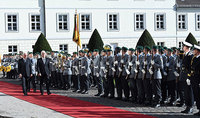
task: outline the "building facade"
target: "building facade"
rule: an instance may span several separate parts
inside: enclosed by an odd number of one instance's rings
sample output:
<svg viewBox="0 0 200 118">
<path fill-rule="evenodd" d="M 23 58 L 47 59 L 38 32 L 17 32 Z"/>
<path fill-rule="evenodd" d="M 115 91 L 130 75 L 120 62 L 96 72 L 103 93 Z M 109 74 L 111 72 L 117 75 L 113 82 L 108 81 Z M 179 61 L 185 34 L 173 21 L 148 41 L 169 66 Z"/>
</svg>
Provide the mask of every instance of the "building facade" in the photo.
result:
<svg viewBox="0 0 200 118">
<path fill-rule="evenodd" d="M 76 9 L 80 16 L 80 34 L 82 45 L 82 47 L 86 47 L 90 37 L 95 28 L 98 30 L 105 44 L 109 44 L 114 47 L 119 46 L 135 47 L 139 38 L 145 29 L 149 31 L 157 44 L 170 47 L 174 46 L 181 47 L 181 44 L 190 32 L 200 41 L 200 6 L 200 2 L 198 2 L 193 5 L 190 4 L 197 0 L 72 0 L 17 0 L 8 0 L 4 1 L 0 1 L 0 48 L 1 46 L 0 54 L 11 53 L 17 53 L 20 51 L 32 51 L 35 43 L 40 33 L 44 33 L 53 50 L 58 50 L 56 51 L 64 50 L 71 53 L 77 49 L 75 44 L 72 40 L 74 25 L 74 16 Z"/>
</svg>

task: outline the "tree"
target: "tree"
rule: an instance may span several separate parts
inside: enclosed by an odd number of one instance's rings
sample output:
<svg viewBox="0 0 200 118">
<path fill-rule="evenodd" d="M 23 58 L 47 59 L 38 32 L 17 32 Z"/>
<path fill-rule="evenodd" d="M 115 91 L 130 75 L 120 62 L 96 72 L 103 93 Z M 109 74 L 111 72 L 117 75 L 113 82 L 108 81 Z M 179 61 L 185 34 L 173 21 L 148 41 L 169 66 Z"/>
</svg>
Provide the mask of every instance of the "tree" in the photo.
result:
<svg viewBox="0 0 200 118">
<path fill-rule="evenodd" d="M 192 33 L 189 33 L 189 34 L 186 39 L 185 41 L 191 43 L 193 46 L 194 44 L 198 45 L 198 43 L 194 36 L 193 37 Z"/>
<path fill-rule="evenodd" d="M 41 52 L 43 50 L 48 51 L 52 51 L 52 50 L 47 40 L 43 34 L 41 33 L 36 42 L 34 47 L 33 52 L 34 54 L 38 52 Z"/>
<path fill-rule="evenodd" d="M 103 50 L 103 46 L 104 44 L 100 35 L 98 31 L 96 30 L 98 29 L 95 29 L 89 41 L 88 46 L 89 50 L 92 51 L 95 49 L 98 49 L 99 51 Z"/>
<path fill-rule="evenodd" d="M 146 28 L 145 30 L 139 39 L 137 44 L 136 47 L 139 46 L 144 46 L 142 47 L 148 46 L 152 48 L 154 45 L 155 47 L 155 43 L 152 37 Z"/>
</svg>

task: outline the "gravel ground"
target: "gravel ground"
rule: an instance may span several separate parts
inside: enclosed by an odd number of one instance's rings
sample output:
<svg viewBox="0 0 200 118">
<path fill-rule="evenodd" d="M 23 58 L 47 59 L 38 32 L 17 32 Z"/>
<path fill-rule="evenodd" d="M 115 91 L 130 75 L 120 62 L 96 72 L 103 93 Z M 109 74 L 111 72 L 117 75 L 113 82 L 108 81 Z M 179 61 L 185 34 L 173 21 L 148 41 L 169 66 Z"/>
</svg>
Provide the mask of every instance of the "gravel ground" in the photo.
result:
<svg viewBox="0 0 200 118">
<path fill-rule="evenodd" d="M 185 109 L 185 107 L 182 108 L 178 107 L 174 107 L 164 106 L 157 108 L 148 107 L 136 104 L 130 103 L 132 102 L 126 102 L 112 99 L 96 97 L 93 96 L 97 93 L 97 89 L 95 88 L 91 88 L 91 91 L 90 89 L 89 94 L 83 95 L 84 94 L 73 93 L 72 90 L 67 90 L 69 91 L 63 90 L 52 89 L 51 92 L 57 94 L 74 98 L 82 100 L 87 101 L 104 105 L 109 106 L 111 106 L 126 110 L 139 113 L 155 116 L 161 118 L 197 118 L 192 114 L 183 114 L 179 112 Z M 0 81 L 5 81 L 16 84 L 20 84 L 20 80 L 2 79 L 0 79 Z M 197 112 L 197 109 L 195 108 L 194 112 Z M 39 86 L 37 86 L 37 89 L 39 89 Z M 35 112 L 37 112 L 36 110 Z M 1 115 L 1 111 L 0 113 Z"/>
</svg>

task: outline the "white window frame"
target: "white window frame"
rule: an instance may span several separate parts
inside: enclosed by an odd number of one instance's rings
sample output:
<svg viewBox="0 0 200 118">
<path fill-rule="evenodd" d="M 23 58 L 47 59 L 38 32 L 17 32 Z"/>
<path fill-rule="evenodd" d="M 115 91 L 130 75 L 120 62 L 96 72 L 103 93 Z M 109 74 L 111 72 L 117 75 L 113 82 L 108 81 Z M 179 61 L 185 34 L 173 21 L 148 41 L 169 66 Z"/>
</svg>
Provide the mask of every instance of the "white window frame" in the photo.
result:
<svg viewBox="0 0 200 118">
<path fill-rule="evenodd" d="M 166 13 L 155 13 L 155 18 L 154 16 L 155 20 L 155 31 L 166 31 Z M 163 29 L 161 28 L 157 28 L 157 22 L 161 22 L 162 21 L 157 21 L 157 15 L 163 15 L 164 19 L 163 17 L 163 22 L 164 28 Z"/>
<path fill-rule="evenodd" d="M 200 13 L 196 13 L 196 19 L 195 17 L 196 21 L 196 31 L 200 31 L 200 19 L 199 17 L 199 22 L 198 19 L 198 15 L 200 17 Z M 198 25 L 199 23 L 199 27 L 198 29 Z"/>
<path fill-rule="evenodd" d="M 56 22 L 57 26 L 57 32 L 69 32 L 70 30 L 70 25 L 69 18 L 70 20 L 69 15 L 69 13 L 57 13 L 56 21 L 57 23 Z M 59 16 L 61 15 L 64 16 L 62 15 L 67 15 L 67 29 L 66 30 L 64 29 L 59 29 L 59 23 L 62 22 L 66 22 L 64 21 L 59 21 Z"/>
<path fill-rule="evenodd" d="M 188 29 L 188 17 L 187 13 L 181 13 L 177 14 L 177 27 L 178 31 L 187 31 Z M 179 28 L 179 24 L 180 22 L 183 23 L 184 21 L 180 21 L 179 20 L 179 15 L 185 15 L 185 23 L 185 29 L 180 28 L 182 29 Z"/>
<path fill-rule="evenodd" d="M 178 43 L 178 47 L 182 49 L 183 47 L 183 41 L 179 41 Z"/>
<path fill-rule="evenodd" d="M 110 32 L 117 32 L 115 31 L 119 32 L 120 30 L 120 18 L 119 13 L 107 13 L 107 31 Z M 117 29 L 112 28 L 111 30 L 110 28 L 109 25 L 110 27 L 109 23 L 111 22 L 115 22 L 114 21 L 110 21 L 109 19 L 109 15 L 117 15 Z M 114 23 L 112 23 L 112 24 L 113 24 Z"/>
<path fill-rule="evenodd" d="M 82 48 L 87 48 L 88 44 L 82 44 Z"/>
<path fill-rule="evenodd" d="M 68 44 L 59 44 L 59 50 L 62 51 L 68 51 L 66 52 L 70 51 L 68 49 Z M 67 46 L 67 50 L 63 50 L 65 45 Z M 62 45 L 62 50 L 60 49 L 61 47 Z"/>
<path fill-rule="evenodd" d="M 41 27 L 42 24 L 41 23 L 41 15 L 38 13 L 30 13 L 29 16 L 29 31 L 32 32 L 41 32 L 42 25 Z M 36 30 L 32 29 L 32 20 L 31 16 L 35 16 L 38 15 L 40 16 L 40 30 Z M 37 21 L 33 22 L 36 23 L 37 23 Z M 36 24 L 36 26 L 37 26 L 37 25 Z"/>
<path fill-rule="evenodd" d="M 8 45 L 8 53 L 16 54 L 18 52 L 18 46 L 17 45 Z M 17 50 L 15 53 L 14 51 L 14 46 L 16 46 Z M 12 50 L 10 53 L 9 48 L 11 46 L 11 50 Z"/>
<path fill-rule="evenodd" d="M 6 24 L 5 22 L 6 32 L 9 32 L 14 33 L 14 32 L 18 33 L 19 31 L 19 14 L 17 13 L 5 13 L 5 18 Z M 10 15 L 16 15 L 16 18 L 17 22 L 16 20 L 17 27 L 16 25 L 17 30 L 8 30 L 8 16 Z"/>
<path fill-rule="evenodd" d="M 157 42 L 157 45 L 160 46 L 165 46 L 165 42 Z"/>
<path fill-rule="evenodd" d="M 144 13 L 135 13 L 134 16 L 134 21 L 135 29 L 134 27 L 135 31 L 142 31 L 146 29 L 146 14 Z M 136 21 L 136 16 L 138 15 L 143 15 L 143 28 L 136 28 L 136 26 L 137 22 L 141 22 L 142 21 Z"/>
<path fill-rule="evenodd" d="M 79 22 L 80 26 L 79 24 L 80 27 L 79 28 L 81 32 L 91 32 L 92 30 L 92 13 L 80 13 L 79 16 Z M 86 22 L 85 23 L 88 21 L 82 21 L 81 17 L 83 16 L 81 15 L 89 15 L 89 20 L 90 18 L 89 25 L 89 29 L 82 29 L 82 22 Z"/>
</svg>

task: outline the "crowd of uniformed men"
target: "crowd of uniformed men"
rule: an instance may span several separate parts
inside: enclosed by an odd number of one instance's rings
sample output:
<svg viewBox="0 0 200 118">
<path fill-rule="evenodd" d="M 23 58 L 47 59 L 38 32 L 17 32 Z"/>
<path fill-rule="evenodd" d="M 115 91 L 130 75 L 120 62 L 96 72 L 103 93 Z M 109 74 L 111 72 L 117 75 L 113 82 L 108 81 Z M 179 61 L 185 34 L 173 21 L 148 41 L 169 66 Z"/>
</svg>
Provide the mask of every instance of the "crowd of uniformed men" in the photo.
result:
<svg viewBox="0 0 200 118">
<path fill-rule="evenodd" d="M 200 109 L 200 86 L 199 88 L 200 80 L 200 46 L 191 44 L 187 42 L 183 42 L 183 49 L 171 48 L 156 46 L 151 47 L 145 46 L 147 47 L 138 46 L 136 49 L 123 47 L 116 47 L 113 52 L 108 44 L 101 52 L 96 48 L 92 52 L 85 49 L 73 53 L 73 55 L 55 52 L 47 52 L 47 56 L 50 60 L 50 74 L 49 85 L 46 82 L 46 85 L 53 87 L 67 90 L 71 89 L 75 92 L 84 94 L 88 94 L 89 89 L 92 87 L 98 88 L 98 93 L 94 96 L 98 96 L 106 98 L 129 101 L 140 104 L 151 105 L 154 107 L 158 107 L 162 104 L 172 106 L 176 105 L 180 107 L 185 105 L 186 109 L 181 113 L 192 113 L 195 101 L 198 109 Z M 33 54 L 29 52 L 28 57 L 31 61 L 32 67 L 31 77 L 27 81 L 27 91 L 30 91 L 30 83 L 32 87 L 35 93 L 36 91 L 36 85 L 39 79 L 37 66 L 40 55 L 39 53 Z M 12 70 L 6 74 L 8 79 L 12 78 L 14 79 L 18 77 L 18 60 L 24 57 L 22 53 L 18 55 L 3 55 L 2 64 L 12 63 Z M 200 112 L 199 112 L 194 115 L 200 115 Z M 5 72 L 3 72 L 3 76 L 5 77 Z M 50 90 L 48 90 L 48 91 L 50 95 Z"/>
</svg>

